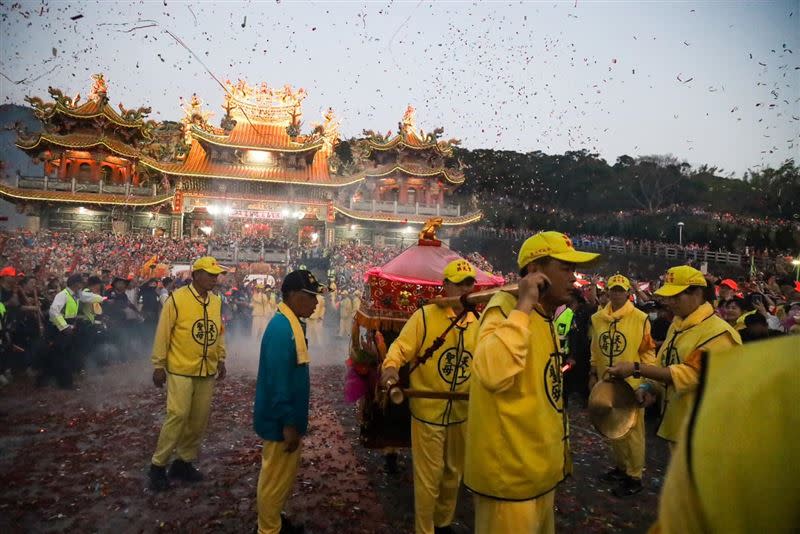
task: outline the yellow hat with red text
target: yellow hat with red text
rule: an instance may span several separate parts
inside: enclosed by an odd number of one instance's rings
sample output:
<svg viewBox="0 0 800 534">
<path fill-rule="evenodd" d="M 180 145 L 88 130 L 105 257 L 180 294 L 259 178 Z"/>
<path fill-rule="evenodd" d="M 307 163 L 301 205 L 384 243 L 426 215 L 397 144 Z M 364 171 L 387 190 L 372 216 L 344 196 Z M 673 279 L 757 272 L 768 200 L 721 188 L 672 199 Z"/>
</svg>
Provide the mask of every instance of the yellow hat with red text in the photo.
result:
<svg viewBox="0 0 800 534">
<path fill-rule="evenodd" d="M 444 279 L 457 284 L 468 278 L 477 279 L 477 271 L 470 263 L 462 258 L 459 258 L 448 263 L 443 272 L 443 277 Z"/>
<path fill-rule="evenodd" d="M 708 284 L 702 272 L 687 265 L 683 265 L 671 268 L 666 273 L 664 285 L 655 292 L 655 295 L 669 297 L 677 295 L 690 287 L 695 286 L 706 287 Z"/>
<path fill-rule="evenodd" d="M 620 287 L 627 291 L 631 289 L 631 284 L 630 280 L 626 277 L 620 274 L 616 274 L 607 279 L 607 287 L 609 290 L 615 287 Z"/>
<path fill-rule="evenodd" d="M 586 263 L 594 260 L 598 258 L 600 254 L 576 251 L 570 238 L 566 235 L 562 233 L 554 231 L 547 231 L 536 234 L 525 241 L 520 250 L 518 258 L 518 265 L 521 269 L 531 262 L 544 257 L 548 256 L 567 263 Z"/>
</svg>

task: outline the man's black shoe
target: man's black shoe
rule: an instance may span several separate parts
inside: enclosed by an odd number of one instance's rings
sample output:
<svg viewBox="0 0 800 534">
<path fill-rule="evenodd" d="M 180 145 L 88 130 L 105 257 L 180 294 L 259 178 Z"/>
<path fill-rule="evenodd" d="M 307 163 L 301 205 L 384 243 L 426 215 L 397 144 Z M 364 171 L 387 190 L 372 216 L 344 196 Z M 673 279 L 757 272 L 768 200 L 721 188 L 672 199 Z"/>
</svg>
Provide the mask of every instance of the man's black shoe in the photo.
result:
<svg viewBox="0 0 800 534">
<path fill-rule="evenodd" d="M 641 480 L 631 477 L 627 477 L 613 490 L 613 494 L 618 497 L 625 497 L 634 495 L 642 491 L 643 488 Z"/>
<path fill-rule="evenodd" d="M 174 460 L 169 469 L 169 477 L 175 478 L 189 482 L 197 482 L 203 480 L 203 475 L 191 463 L 178 459 Z"/>
<path fill-rule="evenodd" d="M 394 475 L 399 473 L 398 458 L 398 453 L 387 453 L 384 458 L 385 462 L 384 469 L 386 473 Z"/>
<path fill-rule="evenodd" d="M 627 477 L 626 473 L 618 468 L 614 468 L 598 477 L 600 481 L 610 483 L 621 482 Z"/>
<path fill-rule="evenodd" d="M 151 490 L 158 492 L 166 490 L 170 488 L 170 484 L 167 475 L 165 467 L 153 465 L 151 464 L 148 476 Z"/>
<path fill-rule="evenodd" d="M 434 533 L 437 534 L 455 534 L 455 530 L 449 525 L 448 526 L 434 527 Z"/>
<path fill-rule="evenodd" d="M 280 534 L 302 534 L 305 532 L 303 524 L 296 525 L 291 522 L 286 514 L 282 512 L 281 515 L 281 525 Z"/>
</svg>

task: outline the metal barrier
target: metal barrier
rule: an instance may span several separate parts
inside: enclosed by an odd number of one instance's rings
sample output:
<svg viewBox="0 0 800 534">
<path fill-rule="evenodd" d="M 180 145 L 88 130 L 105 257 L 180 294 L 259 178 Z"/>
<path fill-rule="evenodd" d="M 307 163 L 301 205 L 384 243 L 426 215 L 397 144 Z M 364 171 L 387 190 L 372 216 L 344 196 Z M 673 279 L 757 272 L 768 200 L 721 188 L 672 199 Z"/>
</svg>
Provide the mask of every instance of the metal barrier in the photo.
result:
<svg viewBox="0 0 800 534">
<path fill-rule="evenodd" d="M 667 244 L 656 244 L 644 242 L 622 243 L 599 239 L 598 240 L 575 237 L 573 241 L 576 247 L 585 249 L 606 251 L 621 255 L 634 254 L 653 257 L 660 257 L 679 262 L 693 261 L 750 268 L 751 261 L 758 270 L 768 271 L 775 269 L 775 258 L 760 256 L 753 257 L 721 250 L 717 251 L 690 248 Z M 491 229 L 471 229 L 460 234 L 465 237 L 478 237 L 512 241 L 517 246 L 531 234 L 518 230 L 510 232 L 497 232 Z"/>
</svg>

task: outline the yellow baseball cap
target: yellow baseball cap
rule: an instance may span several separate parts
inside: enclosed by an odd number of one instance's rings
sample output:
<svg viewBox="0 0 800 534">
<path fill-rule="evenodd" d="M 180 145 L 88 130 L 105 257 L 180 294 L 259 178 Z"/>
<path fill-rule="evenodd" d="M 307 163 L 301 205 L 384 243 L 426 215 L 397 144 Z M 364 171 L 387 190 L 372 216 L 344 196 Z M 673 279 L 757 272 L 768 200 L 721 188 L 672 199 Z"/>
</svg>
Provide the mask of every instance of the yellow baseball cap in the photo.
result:
<svg viewBox="0 0 800 534">
<path fill-rule="evenodd" d="M 617 274 L 610 277 L 607 281 L 607 287 L 609 290 L 615 287 L 621 287 L 627 291 L 631 289 L 631 284 L 630 280 L 626 277 L 620 274 Z"/>
<path fill-rule="evenodd" d="M 457 284 L 470 277 L 476 280 L 477 276 L 477 273 L 474 267 L 467 261 L 461 258 L 459 258 L 449 263 L 444 269 L 443 274 L 444 279 Z"/>
<path fill-rule="evenodd" d="M 213 275 L 218 274 L 222 274 L 227 272 L 228 269 L 218 264 L 216 258 L 207 255 L 206 257 L 202 257 L 195 261 L 192 267 L 192 272 L 203 270 Z"/>
<path fill-rule="evenodd" d="M 692 286 L 696 286 L 707 287 L 707 282 L 703 274 L 698 270 L 686 265 L 670 268 L 667 272 L 665 278 L 665 284 L 655 292 L 655 295 L 669 297 L 677 295 Z"/>
<path fill-rule="evenodd" d="M 566 235 L 562 233 L 554 231 L 549 231 L 536 234 L 525 241 L 520 250 L 518 258 L 518 265 L 520 269 L 524 267 L 533 261 L 548 256 L 569 263 L 586 263 L 594 260 L 600 256 L 596 253 L 592 253 L 576 251 L 570 238 Z"/>
</svg>

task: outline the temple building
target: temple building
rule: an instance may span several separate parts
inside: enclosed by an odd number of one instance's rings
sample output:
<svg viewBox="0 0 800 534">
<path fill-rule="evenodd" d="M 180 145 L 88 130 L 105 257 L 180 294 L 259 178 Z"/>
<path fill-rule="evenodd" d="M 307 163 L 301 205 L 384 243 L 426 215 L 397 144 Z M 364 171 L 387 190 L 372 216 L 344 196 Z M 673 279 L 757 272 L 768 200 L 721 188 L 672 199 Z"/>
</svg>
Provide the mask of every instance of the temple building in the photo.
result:
<svg viewBox="0 0 800 534">
<path fill-rule="evenodd" d="M 32 230 L 41 227 L 67 229 L 105 229 L 167 233 L 173 236 L 200 236 L 223 232 L 287 238 L 290 242 L 330 244 L 337 240 L 356 240 L 374 244 L 410 242 L 421 224 L 432 217 L 441 217 L 444 228 L 456 228 L 478 220 L 482 214 L 451 203 L 452 193 L 465 181 L 452 151 L 458 140 L 441 141 L 442 128 L 427 134 L 417 129 L 414 109 L 409 105 L 396 131 L 383 135 L 367 130 L 359 139 L 341 140 L 336 116 L 330 108 L 309 131 L 303 134 L 303 89 L 250 86 L 245 81 L 225 82 L 223 113 L 218 127 L 211 124 L 213 114 L 196 94 L 182 104 L 184 115 L 180 123 L 146 120 L 151 109 L 126 110 L 120 103 L 118 112 L 110 106 L 105 77 L 95 74 L 93 88 L 86 102 L 64 96 L 60 90 L 50 88 L 51 103 L 32 96 L 27 99 L 42 124 L 42 131 L 34 136 L 22 132 L 16 145 L 43 166 L 43 176 L 17 176 L 13 183 L 0 184 L 0 195 L 30 216 Z"/>
</svg>

